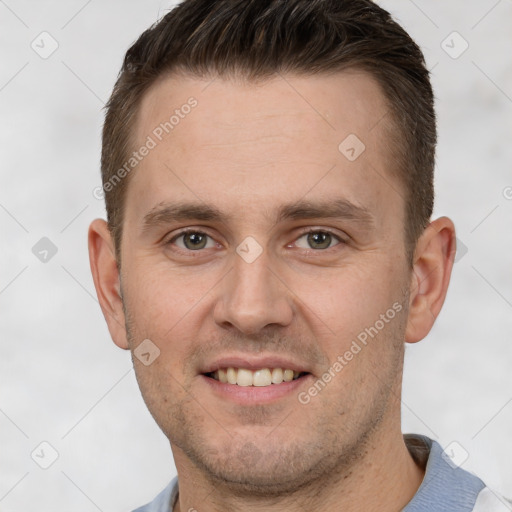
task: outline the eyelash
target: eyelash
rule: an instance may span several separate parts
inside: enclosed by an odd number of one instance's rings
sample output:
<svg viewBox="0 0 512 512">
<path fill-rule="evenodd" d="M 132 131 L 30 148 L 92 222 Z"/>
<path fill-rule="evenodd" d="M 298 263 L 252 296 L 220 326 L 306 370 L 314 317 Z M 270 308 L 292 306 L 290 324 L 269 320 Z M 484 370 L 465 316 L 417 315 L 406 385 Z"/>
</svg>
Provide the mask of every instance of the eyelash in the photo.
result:
<svg viewBox="0 0 512 512">
<path fill-rule="evenodd" d="M 348 242 L 332 231 L 328 229 L 312 229 L 308 228 L 301 232 L 295 241 L 309 234 L 320 233 L 328 234 L 338 241 L 338 243 L 331 247 L 324 249 L 316 249 L 310 248 L 304 250 L 315 252 L 326 252 L 332 249 L 338 245 L 345 244 Z M 206 232 L 195 229 L 187 228 L 175 235 L 170 239 L 164 243 L 165 246 L 173 244 L 176 240 L 183 236 L 191 233 L 205 235 L 213 240 L 213 238 Z M 195 251 L 178 247 L 177 250 L 188 254 L 195 253 L 193 252 L 201 253 L 203 250 L 200 249 Z"/>
</svg>

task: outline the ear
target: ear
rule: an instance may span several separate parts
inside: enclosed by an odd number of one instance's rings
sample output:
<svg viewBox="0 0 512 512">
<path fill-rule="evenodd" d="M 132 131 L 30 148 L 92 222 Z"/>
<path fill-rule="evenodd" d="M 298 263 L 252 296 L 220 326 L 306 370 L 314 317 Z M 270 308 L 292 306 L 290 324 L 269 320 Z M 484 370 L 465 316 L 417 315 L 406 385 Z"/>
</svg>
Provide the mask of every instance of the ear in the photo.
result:
<svg viewBox="0 0 512 512">
<path fill-rule="evenodd" d="M 456 249 L 455 228 L 453 223 L 448 217 L 442 217 L 430 223 L 418 240 L 414 256 L 413 271 L 411 275 L 409 309 L 409 314 L 405 337 L 405 341 L 411 343 L 417 342 L 424 338 L 431 329 L 441 309 L 445 299 L 451 275 Z"/>
<path fill-rule="evenodd" d="M 91 223 L 88 233 L 88 242 L 90 266 L 98 299 L 111 336 L 115 344 L 124 349 L 129 349 L 126 333 L 123 306 L 121 297 L 120 282 L 113 241 L 106 222 L 102 219 L 96 219 Z"/>
</svg>

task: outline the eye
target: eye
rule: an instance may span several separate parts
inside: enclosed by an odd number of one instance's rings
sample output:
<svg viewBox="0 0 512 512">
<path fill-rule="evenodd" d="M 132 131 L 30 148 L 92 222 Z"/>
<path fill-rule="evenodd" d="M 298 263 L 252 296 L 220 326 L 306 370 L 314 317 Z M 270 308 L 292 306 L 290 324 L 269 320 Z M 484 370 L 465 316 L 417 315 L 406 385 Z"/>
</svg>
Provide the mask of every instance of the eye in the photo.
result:
<svg viewBox="0 0 512 512">
<path fill-rule="evenodd" d="M 303 234 L 303 235 L 299 237 L 295 243 L 296 246 L 304 249 L 308 249 L 323 250 L 328 249 L 342 242 L 340 238 L 333 234 L 327 231 L 317 230 L 313 230 Z"/>
<path fill-rule="evenodd" d="M 215 242 L 206 234 L 202 232 L 198 231 L 185 231 L 177 235 L 167 242 L 167 244 L 171 244 L 175 243 L 179 248 L 185 250 L 196 251 L 201 249 L 210 248 L 215 246 Z"/>
</svg>

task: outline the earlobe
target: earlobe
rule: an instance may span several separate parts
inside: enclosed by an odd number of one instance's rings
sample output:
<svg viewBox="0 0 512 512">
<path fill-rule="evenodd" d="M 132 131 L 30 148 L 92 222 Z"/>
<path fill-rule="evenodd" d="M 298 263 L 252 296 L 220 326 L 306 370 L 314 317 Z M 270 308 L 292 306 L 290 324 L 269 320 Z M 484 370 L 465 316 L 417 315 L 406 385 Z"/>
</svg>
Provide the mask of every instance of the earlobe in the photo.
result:
<svg viewBox="0 0 512 512">
<path fill-rule="evenodd" d="M 455 236 L 455 228 L 452 221 L 446 217 L 442 217 L 430 223 L 418 240 L 414 256 L 413 269 L 411 274 L 409 314 L 405 337 L 406 342 L 413 343 L 417 342 L 424 338 L 431 329 L 443 305 L 447 292 L 454 260 L 456 247 Z"/>
<path fill-rule="evenodd" d="M 98 299 L 110 333 L 115 344 L 124 349 L 129 349 L 125 326 L 125 322 L 120 284 L 120 278 L 112 238 L 106 222 L 102 219 L 96 219 L 90 224 L 88 235 L 89 258 L 91 270 Z"/>
</svg>

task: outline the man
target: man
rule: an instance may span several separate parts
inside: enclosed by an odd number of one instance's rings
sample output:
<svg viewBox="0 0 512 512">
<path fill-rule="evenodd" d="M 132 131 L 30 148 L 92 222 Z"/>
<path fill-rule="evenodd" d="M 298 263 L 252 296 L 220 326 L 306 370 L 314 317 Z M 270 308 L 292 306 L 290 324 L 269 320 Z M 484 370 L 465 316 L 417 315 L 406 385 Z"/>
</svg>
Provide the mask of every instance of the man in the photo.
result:
<svg viewBox="0 0 512 512">
<path fill-rule="evenodd" d="M 128 52 L 107 109 L 103 135 L 102 174 L 108 221 L 95 220 L 88 231 L 91 266 L 98 297 L 114 343 L 131 352 L 138 383 L 151 414 L 169 440 L 179 476 L 141 511 L 183 511 L 255 510 L 432 511 L 507 510 L 506 501 L 489 490 L 480 479 L 456 466 L 433 439 L 401 433 L 400 404 L 404 343 L 417 343 L 428 334 L 444 302 L 456 249 L 454 224 L 447 217 L 431 220 L 436 132 L 432 90 L 421 50 L 388 13 L 369 0 L 185 0 L 141 36 Z"/>
</svg>

